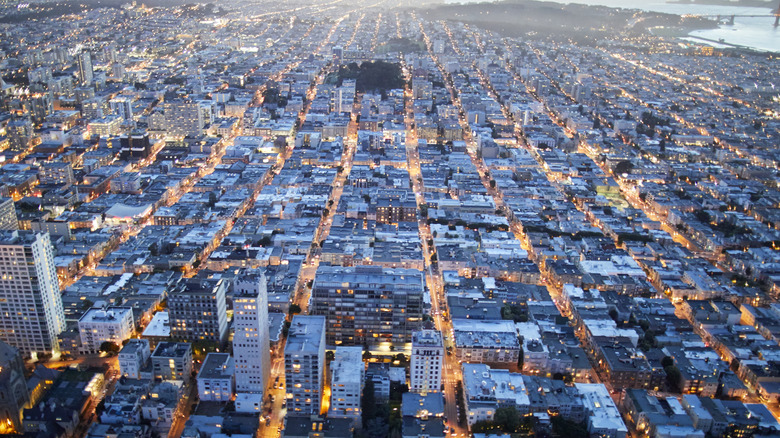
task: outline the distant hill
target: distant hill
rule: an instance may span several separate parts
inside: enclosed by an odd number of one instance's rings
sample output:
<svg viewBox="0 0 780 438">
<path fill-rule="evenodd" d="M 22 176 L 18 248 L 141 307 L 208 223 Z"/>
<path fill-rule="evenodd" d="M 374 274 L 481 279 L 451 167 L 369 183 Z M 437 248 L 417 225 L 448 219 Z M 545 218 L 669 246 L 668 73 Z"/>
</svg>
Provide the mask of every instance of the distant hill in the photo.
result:
<svg viewBox="0 0 780 438">
<path fill-rule="evenodd" d="M 131 3 L 129 0 L 56 0 L 48 2 L 30 4 L 28 8 L 15 11 L 11 14 L 0 16 L 0 23 L 12 23 L 34 19 L 39 19 L 54 18 L 75 12 L 103 8 L 119 8 L 121 5 Z M 152 7 L 170 7 L 174 6 L 206 4 L 214 3 L 216 0 L 144 0 L 137 3 Z"/>
<path fill-rule="evenodd" d="M 668 3 L 692 4 L 713 5 L 735 6 L 754 7 L 762 7 L 777 8 L 780 2 L 776 0 L 667 0 Z"/>
<path fill-rule="evenodd" d="M 617 35 L 641 34 L 653 27 L 695 29 L 716 27 L 716 23 L 710 20 L 694 17 L 682 17 L 677 15 L 652 12 L 639 12 L 602 6 L 590 6 L 576 3 L 568 4 L 527 0 L 507 0 L 502 2 L 490 3 L 450 4 L 433 6 L 420 9 L 420 14 L 431 20 L 452 20 L 474 25 L 510 36 L 519 37 L 531 35 L 550 36 L 557 36 L 562 38 L 591 39 Z"/>
</svg>

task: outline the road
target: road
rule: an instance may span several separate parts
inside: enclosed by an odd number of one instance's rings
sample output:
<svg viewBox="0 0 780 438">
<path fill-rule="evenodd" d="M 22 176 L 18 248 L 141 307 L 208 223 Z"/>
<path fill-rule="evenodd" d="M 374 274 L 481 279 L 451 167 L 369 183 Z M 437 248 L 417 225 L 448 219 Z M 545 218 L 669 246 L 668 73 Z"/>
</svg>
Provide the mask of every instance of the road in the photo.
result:
<svg viewBox="0 0 780 438">
<path fill-rule="evenodd" d="M 428 243 L 432 238 L 430 228 L 426 220 L 419 212 L 419 206 L 426 204 L 423 187 L 417 138 L 414 129 L 411 128 L 414 121 L 412 91 L 408 85 L 404 93 L 405 109 L 407 167 L 418 207 L 418 226 L 425 267 L 425 279 L 431 299 L 431 316 L 437 329 L 442 333 L 445 340 L 445 347 L 452 345 L 451 337 L 452 329 L 451 320 L 447 317 L 447 307 L 442 276 L 437 264 L 431 264 L 431 258 L 435 253 L 435 246 Z M 456 396 L 456 385 L 461 379 L 461 367 L 455 355 L 447 354 L 443 363 L 442 376 L 442 383 L 444 387 L 445 411 L 444 416 L 448 425 L 457 435 L 469 433 L 467 429 L 458 423 L 458 402 Z M 409 67 L 404 67 L 408 79 L 410 75 Z"/>
<path fill-rule="evenodd" d="M 354 109 L 349 129 L 349 137 L 345 139 L 341 162 L 343 170 L 334 179 L 330 196 L 327 205 L 328 213 L 324 214 L 314 235 L 311 248 L 299 275 L 297 283 L 299 286 L 292 298 L 292 304 L 298 305 L 304 314 L 308 311 L 310 292 L 308 285 L 314 279 L 319 262 L 319 243 L 328 236 L 339 201 L 343 192 L 343 188 L 352 166 L 352 159 L 356 149 L 357 140 L 356 117 L 357 113 Z M 283 354 L 286 338 L 281 338 L 272 356 L 272 367 L 267 391 L 268 397 L 264 406 L 260 426 L 255 437 L 272 438 L 280 437 L 280 432 L 283 428 L 286 411 L 284 407 L 286 400 L 284 359 Z M 306 104 L 299 114 L 299 127 L 305 119 L 317 92 L 317 87 L 322 84 L 326 76 L 336 68 L 329 64 L 317 76 L 308 89 Z M 350 14 L 346 14 L 334 23 L 327 38 L 323 40 L 316 53 L 320 52 L 327 47 L 332 36 L 341 23 Z M 278 164 L 278 169 L 282 168 L 285 160 L 290 156 L 293 149 L 289 148 Z M 272 396 L 274 401 L 270 402 Z"/>
</svg>

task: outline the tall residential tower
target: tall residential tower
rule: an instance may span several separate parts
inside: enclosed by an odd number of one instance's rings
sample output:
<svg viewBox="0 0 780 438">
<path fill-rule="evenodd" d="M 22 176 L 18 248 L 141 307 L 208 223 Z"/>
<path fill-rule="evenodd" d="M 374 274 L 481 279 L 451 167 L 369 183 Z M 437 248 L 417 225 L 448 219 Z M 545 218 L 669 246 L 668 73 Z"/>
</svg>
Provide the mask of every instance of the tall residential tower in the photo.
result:
<svg viewBox="0 0 780 438">
<path fill-rule="evenodd" d="M 90 85 L 93 80 L 94 71 L 90 52 L 84 51 L 77 56 L 78 71 L 79 75 L 79 80 L 82 85 Z"/>
<path fill-rule="evenodd" d="M 422 273 L 418 270 L 406 269 L 384 269 L 378 266 L 334 267 L 329 266 L 320 266 L 317 271 L 312 290 L 310 314 L 326 316 L 328 325 L 327 340 L 329 345 L 356 345 L 373 344 L 382 342 L 407 343 L 411 341 L 412 332 L 421 328 L 423 313 L 423 301 L 424 289 Z"/>
<path fill-rule="evenodd" d="M 288 411 L 290 415 L 320 415 L 325 361 L 325 341 L 326 321 L 324 316 L 311 316 L 295 315 L 292 320 L 285 349 L 285 370 L 288 405 Z"/>
<path fill-rule="evenodd" d="M 412 349 L 410 363 L 410 391 L 419 393 L 438 392 L 440 389 L 442 378 L 442 369 L 444 357 L 444 350 L 441 333 L 436 330 L 423 330 L 412 333 Z"/>
<path fill-rule="evenodd" d="M 263 270 L 245 270 L 235 279 L 233 304 L 234 312 L 234 327 L 233 348 L 235 372 L 236 391 L 260 394 L 261 399 L 267 385 L 270 372 L 270 344 L 268 324 L 268 307 L 266 283 L 266 278 Z"/>
<path fill-rule="evenodd" d="M 0 235 L 0 316 L 0 338 L 18 349 L 25 355 L 36 353 L 49 353 L 58 348 L 57 337 L 65 328 L 65 319 L 50 237 L 48 233 L 25 231 L 2 231 Z"/>
</svg>

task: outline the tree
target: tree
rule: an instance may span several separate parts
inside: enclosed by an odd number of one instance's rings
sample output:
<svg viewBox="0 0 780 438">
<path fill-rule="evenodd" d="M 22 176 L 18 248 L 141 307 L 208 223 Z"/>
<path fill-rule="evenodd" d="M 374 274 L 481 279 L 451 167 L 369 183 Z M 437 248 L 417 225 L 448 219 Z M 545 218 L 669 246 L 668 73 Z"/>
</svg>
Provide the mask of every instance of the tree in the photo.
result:
<svg viewBox="0 0 780 438">
<path fill-rule="evenodd" d="M 626 160 L 625 160 L 618 162 L 614 169 L 614 173 L 618 175 L 626 174 L 630 174 L 633 168 L 633 165 L 630 161 Z"/>
<path fill-rule="evenodd" d="M 519 369 L 522 369 L 524 364 L 524 349 L 522 348 L 524 341 L 523 337 L 522 336 L 518 336 L 519 345 L 521 346 L 518 353 L 518 358 L 517 365 Z"/>
<path fill-rule="evenodd" d="M 208 199 L 208 206 L 209 208 L 213 208 L 218 200 L 218 197 L 216 193 L 212 191 L 213 192 L 209 192 Z"/>
<path fill-rule="evenodd" d="M 373 380 L 367 379 L 364 385 L 363 394 L 361 401 L 361 408 L 362 410 L 361 415 L 362 423 L 365 425 L 376 417 L 377 411 L 377 405 L 375 397 L 375 388 Z"/>
<path fill-rule="evenodd" d="M 104 412 L 105 408 L 105 398 L 104 398 L 100 400 L 100 401 L 95 407 L 95 415 L 98 417 Z"/>
<path fill-rule="evenodd" d="M 528 318 L 527 314 L 520 305 L 512 305 L 508 303 L 502 307 L 501 312 L 502 319 L 509 320 L 516 322 L 527 322 Z"/>
<path fill-rule="evenodd" d="M 291 303 L 288 310 L 288 314 L 292 316 L 293 315 L 301 313 L 302 310 L 300 306 L 294 303 Z"/>
<path fill-rule="evenodd" d="M 356 62 L 340 66 L 338 73 L 338 80 L 339 84 L 345 79 L 356 79 L 356 89 L 361 92 L 377 90 L 380 92 L 392 89 L 397 89 L 404 88 L 405 82 L 400 64 L 377 60 L 378 61 L 364 62 L 358 66 Z"/>
<path fill-rule="evenodd" d="M 664 367 L 664 370 L 666 373 L 667 382 L 669 386 L 670 390 L 678 393 L 681 392 L 681 382 L 682 376 L 680 371 L 676 366 L 672 365 L 673 366 Z"/>
<path fill-rule="evenodd" d="M 335 354 L 333 350 L 330 350 L 326 351 L 326 361 L 330 362 L 331 361 L 335 358 Z"/>
<path fill-rule="evenodd" d="M 588 438 L 589 434 L 585 423 L 579 423 L 566 419 L 563 416 L 557 415 L 551 417 L 551 422 L 554 435 L 569 438 Z"/>
<path fill-rule="evenodd" d="M 701 222 L 706 224 L 711 222 L 711 217 L 709 213 L 705 210 L 696 210 L 698 211 L 694 212 L 694 216 Z"/>
<path fill-rule="evenodd" d="M 105 341 L 100 345 L 99 350 L 100 352 L 104 352 L 110 354 L 115 354 L 119 352 L 120 351 L 120 347 L 116 343 L 109 341 Z"/>
<path fill-rule="evenodd" d="M 389 431 L 389 426 L 386 421 L 382 418 L 375 418 L 365 423 L 364 430 L 369 438 L 384 438 L 388 437 Z"/>
<path fill-rule="evenodd" d="M 500 407 L 495 411 L 493 422 L 502 430 L 507 433 L 513 433 L 517 432 L 521 424 L 521 418 L 516 408 L 512 407 Z"/>
<path fill-rule="evenodd" d="M 90 309 L 94 304 L 94 302 L 88 299 L 84 299 L 81 303 L 81 308 L 85 310 Z"/>
</svg>

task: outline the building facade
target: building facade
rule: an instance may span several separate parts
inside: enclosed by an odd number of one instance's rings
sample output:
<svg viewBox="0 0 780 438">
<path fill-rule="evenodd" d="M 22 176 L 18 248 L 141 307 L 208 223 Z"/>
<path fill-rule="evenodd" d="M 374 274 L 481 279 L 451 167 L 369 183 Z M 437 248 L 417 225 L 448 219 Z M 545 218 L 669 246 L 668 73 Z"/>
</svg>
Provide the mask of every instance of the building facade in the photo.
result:
<svg viewBox="0 0 780 438">
<path fill-rule="evenodd" d="M 29 231 L 0 231 L 0 301 L 0 314 L 4 315 L 0 320 L 0 338 L 18 349 L 25 355 L 40 353 L 49 353 L 58 348 L 57 336 L 65 329 L 65 319 L 51 243 L 49 234 Z"/>
<path fill-rule="evenodd" d="M 444 357 L 444 348 L 441 333 L 435 330 L 422 330 L 413 333 L 412 338 L 412 349 L 410 363 L 410 391 L 420 393 L 437 392 L 441 389 L 442 369 Z"/>
<path fill-rule="evenodd" d="M 329 345 L 356 345 L 373 344 L 381 342 L 406 343 L 411 341 L 412 333 L 421 328 L 423 312 L 423 298 L 424 292 L 423 277 L 420 271 L 407 269 L 390 270 L 375 266 L 341 267 L 319 266 L 313 286 L 310 311 L 311 315 L 322 315 L 326 317 L 328 327 L 327 340 Z"/>
<path fill-rule="evenodd" d="M 198 393 L 200 401 L 208 401 L 225 402 L 232 400 L 234 385 L 234 371 L 233 358 L 227 353 L 209 353 L 203 363 L 197 377 Z"/>
<path fill-rule="evenodd" d="M 8 433 L 14 431 L 22 434 L 22 410 L 29 399 L 23 359 L 19 351 L 7 343 L 0 341 L 0 433 Z"/>
<path fill-rule="evenodd" d="M 331 375 L 331 393 L 329 417 L 359 419 L 361 415 L 361 402 L 362 392 L 365 380 L 365 369 L 362 358 L 363 351 L 362 347 L 350 347 L 342 346 L 336 348 L 334 360 L 330 363 Z"/>
<path fill-rule="evenodd" d="M 81 85 L 88 85 L 92 83 L 94 74 L 93 66 L 90 52 L 85 51 L 80 53 L 77 57 L 78 70 L 79 76 L 79 80 Z"/>
<path fill-rule="evenodd" d="M 324 380 L 326 319 L 322 316 L 295 315 L 292 320 L 285 349 L 285 373 L 287 389 L 287 408 L 290 415 L 320 415 L 322 393 Z"/>
<path fill-rule="evenodd" d="M 194 279 L 185 283 L 178 289 L 170 293 L 168 297 L 168 302 L 171 333 L 171 337 L 178 340 L 197 341 L 208 341 L 223 343 L 227 338 L 228 330 L 225 295 L 227 288 L 227 282 L 222 279 Z"/>
<path fill-rule="evenodd" d="M 235 360 L 236 391 L 263 394 L 267 385 L 270 373 L 270 343 L 268 325 L 268 305 L 266 279 L 263 270 L 246 270 L 237 277 L 234 286 L 233 306 L 234 310 L 234 323 L 233 352 Z"/>
<path fill-rule="evenodd" d="M 164 103 L 165 114 L 165 124 L 168 135 L 175 137 L 197 137 L 201 135 L 204 124 L 204 118 L 198 103 L 187 99 L 182 99 Z"/>
<path fill-rule="evenodd" d="M 18 222 L 16 214 L 14 202 L 12 198 L 6 198 L 2 197 L 4 198 L 0 198 L 0 230 L 18 230 Z"/>
<path fill-rule="evenodd" d="M 192 367 L 192 349 L 190 343 L 161 342 L 157 346 L 152 354 L 151 359 L 152 369 L 154 378 L 158 378 L 164 380 L 181 380 L 185 382 L 189 381 L 191 377 Z"/>
<path fill-rule="evenodd" d="M 150 342 L 146 339 L 130 339 L 124 346 L 118 355 L 118 360 L 120 368 L 120 375 L 132 379 L 140 379 L 142 370 L 149 360 L 151 352 L 150 347 Z"/>
<path fill-rule="evenodd" d="M 121 147 L 120 158 L 125 159 L 144 159 L 150 156 L 152 148 L 148 133 L 139 131 L 120 136 L 120 145 Z"/>
<path fill-rule="evenodd" d="M 93 308 L 88 310 L 79 320 L 78 324 L 81 341 L 81 352 L 84 354 L 94 354 L 98 353 L 103 342 L 111 342 L 121 347 L 123 341 L 129 339 L 134 333 L 134 324 L 132 308 L 128 307 L 109 307 L 107 308 Z"/>
</svg>

